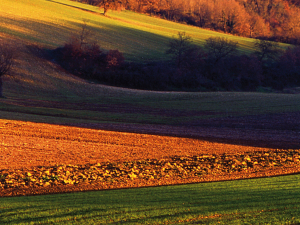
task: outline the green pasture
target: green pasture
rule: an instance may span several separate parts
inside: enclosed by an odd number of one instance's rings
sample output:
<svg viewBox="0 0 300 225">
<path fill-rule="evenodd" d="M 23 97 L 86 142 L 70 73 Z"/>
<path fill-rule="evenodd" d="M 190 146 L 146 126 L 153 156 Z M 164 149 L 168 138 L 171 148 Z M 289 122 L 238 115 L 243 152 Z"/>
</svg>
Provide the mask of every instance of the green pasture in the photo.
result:
<svg viewBox="0 0 300 225">
<path fill-rule="evenodd" d="M 9 197 L 0 198 L 0 224 L 7 224 L 296 224 L 300 223 L 300 190 L 299 186 L 300 174 L 291 176 L 275 177 L 269 178 L 195 184 L 187 185 L 132 189 L 85 192 L 37 196 Z"/>
</svg>

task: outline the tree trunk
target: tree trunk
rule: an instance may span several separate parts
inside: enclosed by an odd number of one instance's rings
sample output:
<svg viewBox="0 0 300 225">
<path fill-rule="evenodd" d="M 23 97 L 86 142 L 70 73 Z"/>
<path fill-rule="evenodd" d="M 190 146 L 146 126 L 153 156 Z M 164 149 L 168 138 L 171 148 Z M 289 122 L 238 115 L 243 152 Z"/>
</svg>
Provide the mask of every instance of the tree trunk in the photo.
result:
<svg viewBox="0 0 300 225">
<path fill-rule="evenodd" d="M 103 8 L 104 12 L 103 15 L 106 16 L 108 10 L 107 6 L 104 5 Z"/>
<path fill-rule="evenodd" d="M 3 92 L 2 83 L 2 78 L 0 75 L 0 98 L 4 97 L 3 96 Z"/>
</svg>

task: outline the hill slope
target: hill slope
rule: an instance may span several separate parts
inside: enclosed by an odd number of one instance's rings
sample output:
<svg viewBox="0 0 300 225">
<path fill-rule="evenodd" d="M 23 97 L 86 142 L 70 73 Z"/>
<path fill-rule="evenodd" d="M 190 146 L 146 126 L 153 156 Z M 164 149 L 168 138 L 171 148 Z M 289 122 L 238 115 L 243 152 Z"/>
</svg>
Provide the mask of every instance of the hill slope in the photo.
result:
<svg viewBox="0 0 300 225">
<path fill-rule="evenodd" d="M 55 63 L 45 60 L 39 48 L 53 48 L 63 45 L 73 32 L 78 32 L 84 20 L 93 29 L 95 38 L 104 49 L 118 49 L 125 53 L 126 58 L 133 60 L 160 60 L 165 58 L 166 43 L 179 31 L 185 31 L 200 45 L 210 35 L 222 35 L 217 33 L 129 12 L 110 12 L 107 17 L 102 16 L 98 8 L 65 0 L 52 1 L 48 0 L 2 0 L 0 11 L 1 15 L 0 34 L 1 41 L 5 42 L 17 50 L 18 56 L 15 66 L 10 76 L 4 76 L 4 94 L 7 98 L 0 100 L 0 114 L 1 118 L 64 124 L 131 131 L 218 139 L 222 141 L 229 139 L 243 143 L 257 141 L 257 145 L 275 143 L 283 145 L 299 146 L 298 134 L 299 128 L 300 95 L 290 94 L 236 93 L 168 93 L 133 90 L 112 87 L 91 83 L 64 72 Z M 253 51 L 253 40 L 249 39 L 230 36 L 240 42 L 241 51 Z"/>
<path fill-rule="evenodd" d="M 117 12 L 110 12 L 107 17 L 103 16 L 98 8 L 91 6 L 74 2 L 67 0 L 59 0 L 55 1 L 49 0 L 36 0 L 30 1 L 26 0 L 14 1 L 3 0 L 0 9 L 2 23 L 0 27 L 1 33 L 5 33 L 26 40 L 54 47 L 64 44 L 67 41 L 71 34 L 79 31 L 83 21 L 87 21 L 88 26 L 94 31 L 94 39 L 105 49 L 118 49 L 126 55 L 130 59 L 143 59 L 147 60 L 156 59 L 161 59 L 165 57 L 166 45 L 170 39 L 180 31 L 184 31 L 193 38 L 196 44 L 202 45 L 206 39 L 211 36 L 225 36 L 240 43 L 240 51 L 249 53 L 254 50 L 253 39 L 237 37 L 206 30 L 191 26 L 184 25 L 127 11 Z"/>
</svg>

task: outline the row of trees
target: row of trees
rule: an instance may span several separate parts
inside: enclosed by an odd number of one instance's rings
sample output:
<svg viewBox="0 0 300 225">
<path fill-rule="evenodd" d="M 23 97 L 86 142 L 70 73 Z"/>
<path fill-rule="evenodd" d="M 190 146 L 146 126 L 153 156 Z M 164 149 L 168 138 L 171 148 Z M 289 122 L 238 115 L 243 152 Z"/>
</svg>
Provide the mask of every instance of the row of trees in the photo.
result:
<svg viewBox="0 0 300 225">
<path fill-rule="evenodd" d="M 165 18 L 173 21 L 182 22 L 201 27 L 238 35 L 291 43 L 296 44 L 300 44 L 300 0 L 76 0 L 78 1 L 100 6 L 104 9 L 104 14 L 109 9 L 126 9 L 143 13 L 147 13 Z"/>
<path fill-rule="evenodd" d="M 203 48 L 198 47 L 193 44 L 191 38 L 184 33 L 178 33 L 177 37 L 170 41 L 166 54 L 172 55 L 172 60 L 164 62 L 154 62 L 145 64 L 133 62 L 126 62 L 122 53 L 117 50 L 110 50 L 104 53 L 98 44 L 86 41 L 86 28 L 84 25 L 81 34 L 73 37 L 64 46 L 54 50 L 51 57 L 64 68 L 70 72 L 85 79 L 93 80 L 102 83 L 117 86 L 142 89 L 155 90 L 217 91 L 215 90 L 244 91 L 254 91 L 262 87 L 281 90 L 288 87 L 300 86 L 300 46 L 281 51 L 278 47 L 278 43 L 265 40 L 258 40 L 255 45 L 259 50 L 250 55 L 238 55 L 238 43 L 222 37 L 208 38 Z M 13 51 L 3 46 L 0 46 L 0 97 L 2 97 L 2 83 L 1 79 L 3 75 L 8 74 L 12 67 L 14 59 L 14 55 Z"/>
<path fill-rule="evenodd" d="M 194 45 L 190 37 L 183 33 L 179 32 L 177 36 L 170 41 L 166 54 L 171 55 L 171 61 L 157 62 L 148 63 L 126 62 L 122 53 L 117 50 L 102 51 L 99 45 L 84 41 L 85 26 L 79 36 L 71 38 L 69 42 L 54 51 L 53 56 L 58 63 L 64 68 L 70 72 L 85 79 L 93 80 L 105 84 L 139 89 L 158 90 L 213 91 L 219 90 L 228 91 L 255 91 L 261 87 L 266 87 L 280 90 L 286 87 L 300 86 L 300 47 L 289 49 L 285 51 L 280 50 L 277 43 L 265 40 L 257 40 L 256 45 L 258 51 L 250 55 L 240 55 L 238 52 L 238 43 L 221 37 L 212 37 L 207 39 L 203 48 Z"/>
<path fill-rule="evenodd" d="M 181 74 L 180 80 L 191 79 L 194 85 L 207 88 L 209 90 L 242 90 L 253 91 L 260 87 L 269 87 L 275 89 L 281 90 L 286 87 L 300 86 L 300 47 L 289 48 L 285 51 L 280 50 L 278 43 L 265 40 L 257 40 L 255 44 L 258 50 L 250 55 L 242 55 L 238 54 L 238 43 L 221 37 L 212 37 L 207 39 L 204 48 L 195 47 L 192 43 L 190 38 L 183 33 L 178 33 L 178 37 L 170 42 L 167 54 L 173 54 L 173 61 L 177 67 L 177 73 Z"/>
</svg>

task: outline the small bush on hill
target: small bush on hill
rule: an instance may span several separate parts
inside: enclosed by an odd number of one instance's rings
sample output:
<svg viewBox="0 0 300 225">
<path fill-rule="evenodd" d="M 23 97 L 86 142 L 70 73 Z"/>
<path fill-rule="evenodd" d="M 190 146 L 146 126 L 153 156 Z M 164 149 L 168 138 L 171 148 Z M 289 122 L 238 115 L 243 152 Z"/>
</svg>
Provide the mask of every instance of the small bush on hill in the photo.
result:
<svg viewBox="0 0 300 225">
<path fill-rule="evenodd" d="M 109 51 L 106 56 L 105 59 L 106 65 L 107 67 L 105 68 L 116 68 L 121 66 L 124 62 L 125 58 L 124 58 L 122 53 L 117 50 L 109 50 Z"/>
</svg>

